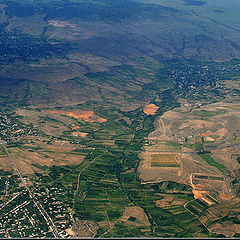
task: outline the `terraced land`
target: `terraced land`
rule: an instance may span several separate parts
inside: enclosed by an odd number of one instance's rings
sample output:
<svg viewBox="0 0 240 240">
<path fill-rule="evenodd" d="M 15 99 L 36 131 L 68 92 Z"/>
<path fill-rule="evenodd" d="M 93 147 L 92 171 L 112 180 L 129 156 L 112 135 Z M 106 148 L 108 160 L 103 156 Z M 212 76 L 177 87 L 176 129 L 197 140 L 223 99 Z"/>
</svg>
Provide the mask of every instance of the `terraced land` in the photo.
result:
<svg viewBox="0 0 240 240">
<path fill-rule="evenodd" d="M 151 167 L 179 167 L 179 165 L 177 161 L 176 160 L 177 155 L 175 154 L 152 154 L 151 157 Z"/>
</svg>

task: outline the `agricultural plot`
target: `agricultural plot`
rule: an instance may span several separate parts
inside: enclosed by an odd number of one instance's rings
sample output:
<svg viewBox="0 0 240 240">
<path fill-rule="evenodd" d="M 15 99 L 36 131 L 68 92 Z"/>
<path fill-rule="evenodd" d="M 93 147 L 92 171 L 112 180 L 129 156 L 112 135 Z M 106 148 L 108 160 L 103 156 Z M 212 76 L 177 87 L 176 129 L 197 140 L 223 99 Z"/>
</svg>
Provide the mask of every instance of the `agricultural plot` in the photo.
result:
<svg viewBox="0 0 240 240">
<path fill-rule="evenodd" d="M 200 154 L 199 156 L 206 161 L 209 165 L 214 166 L 216 166 L 219 170 L 223 172 L 226 168 L 224 168 L 226 167 L 222 165 L 214 160 L 210 155 L 204 154 Z"/>
<path fill-rule="evenodd" d="M 155 115 L 157 110 L 160 108 L 158 107 L 154 104 L 149 104 L 145 106 L 143 110 L 145 114 L 150 115 Z"/>
<path fill-rule="evenodd" d="M 161 101 L 154 102 L 146 114 L 145 104 L 136 103 L 132 101 L 129 108 L 119 108 L 118 103 L 113 106 L 107 101 L 91 101 L 74 106 L 67 106 L 59 108 L 23 109 L 16 112 L 21 122 L 27 124 L 29 128 L 26 135 L 21 135 L 18 142 L 8 146 L 9 152 L 16 161 L 19 170 L 24 173 L 25 179 L 47 209 L 53 208 L 52 198 L 65 207 L 61 211 L 66 217 L 67 226 L 62 226 L 61 217 L 50 209 L 49 213 L 57 223 L 57 227 L 72 236 L 123 237 L 201 237 L 217 236 L 213 233 L 208 232 L 196 216 L 201 217 L 206 216 L 208 210 L 224 200 L 229 201 L 236 196 L 235 189 L 231 186 L 232 176 L 228 166 L 225 162 L 225 158 L 217 158 L 218 152 L 212 153 L 213 145 L 222 147 L 226 139 L 230 141 L 238 129 L 233 116 L 224 108 L 206 105 L 201 107 L 193 102 L 191 106 L 186 106 L 168 111 L 176 102 L 170 100 L 167 92 L 165 97 L 161 97 Z M 107 75 L 89 74 L 93 81 L 99 82 L 106 78 L 108 83 L 114 83 Z M 166 111 L 157 122 L 155 132 L 153 123 L 154 115 L 161 114 Z M 20 190 L 24 186 L 19 178 L 15 182 Z M 2 192 L 6 193 L 7 185 L 4 177 Z M 102 92 L 102 99 L 110 97 Z M 218 164 L 227 170 L 221 171 Z M 233 160 L 238 164 L 236 155 Z M 222 119 L 220 114 L 226 114 Z M 43 190 L 37 186 L 44 186 Z M 213 124 L 210 118 L 215 119 Z M 58 211 L 58 205 L 54 211 Z"/>
<path fill-rule="evenodd" d="M 181 204 L 186 204 L 184 209 L 174 203 L 175 199 L 172 197 L 164 197 L 156 201 L 156 205 L 170 212 L 175 216 L 187 213 L 203 218 L 208 214 L 208 209 L 226 201 L 234 201 L 238 198 L 237 187 L 237 179 L 234 187 L 232 183 L 234 178 L 233 171 L 237 174 L 236 170 L 240 167 L 238 161 L 237 154 L 239 151 L 237 141 L 240 129 L 240 114 L 238 106 L 224 102 L 218 102 L 213 104 L 207 104 L 202 106 L 197 103 L 183 103 L 181 107 L 164 113 L 156 122 L 156 128 L 148 137 L 150 144 L 145 144 L 143 153 L 140 156 L 142 160 L 138 168 L 139 177 L 143 184 L 161 182 L 170 180 L 187 184 L 191 186 L 193 195 L 196 200 Z M 223 225 L 226 229 L 221 231 L 219 227 L 215 225 L 213 232 L 227 234 L 233 230 L 227 224 Z"/>
<path fill-rule="evenodd" d="M 128 207 L 127 207 L 125 212 L 120 221 L 124 222 L 125 224 L 137 226 L 144 226 L 146 227 L 145 231 L 146 230 L 152 231 L 149 228 L 151 225 L 146 214 L 143 209 L 137 206 L 130 206 Z"/>
<path fill-rule="evenodd" d="M 17 166 L 20 172 L 27 174 L 31 173 L 32 175 L 35 171 L 39 172 L 46 171 L 50 166 L 55 165 L 59 166 L 70 165 L 77 165 L 81 163 L 85 157 L 85 154 L 81 152 L 75 152 L 76 147 L 63 142 L 54 142 L 53 141 L 51 145 L 47 145 L 40 141 L 35 143 L 34 147 L 30 144 L 23 146 L 9 148 L 9 151 Z"/>
<path fill-rule="evenodd" d="M 11 170 L 11 164 L 9 160 L 6 152 L 2 146 L 0 149 L 0 169 L 7 170 Z"/>
<path fill-rule="evenodd" d="M 151 167 L 179 167 L 179 164 L 176 160 L 177 155 L 175 154 L 152 154 L 151 157 Z"/>
<path fill-rule="evenodd" d="M 76 119 L 85 121 L 90 122 L 100 122 L 98 123 L 106 122 L 107 120 L 98 116 L 95 115 L 93 111 L 85 111 L 75 110 L 71 111 L 55 110 L 45 110 L 45 112 L 55 115 L 63 115 L 75 118 Z"/>
</svg>

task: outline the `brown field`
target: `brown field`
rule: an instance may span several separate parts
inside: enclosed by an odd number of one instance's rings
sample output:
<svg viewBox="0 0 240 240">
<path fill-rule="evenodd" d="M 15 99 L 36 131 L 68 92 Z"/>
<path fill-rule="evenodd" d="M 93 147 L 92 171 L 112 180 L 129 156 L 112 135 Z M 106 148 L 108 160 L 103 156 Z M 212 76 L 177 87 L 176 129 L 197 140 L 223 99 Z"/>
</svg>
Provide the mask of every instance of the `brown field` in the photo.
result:
<svg viewBox="0 0 240 240">
<path fill-rule="evenodd" d="M 155 201 L 155 203 L 157 207 L 166 208 L 174 206 L 184 205 L 188 200 L 184 199 L 180 199 L 178 198 L 174 195 L 167 194 L 163 194 L 160 196 L 164 198 L 163 199 Z"/>
<path fill-rule="evenodd" d="M 75 126 L 73 127 L 77 127 L 76 122 L 77 120 L 66 117 L 68 116 L 56 115 L 51 115 L 46 112 L 39 112 L 34 110 L 18 109 L 16 113 L 17 115 L 22 116 L 21 121 L 25 124 L 32 124 L 34 125 L 46 134 L 49 135 L 56 136 L 60 136 L 67 128 L 68 124 Z"/>
<path fill-rule="evenodd" d="M 6 157 L 2 157 L 1 155 L 0 160 L 0 169 L 6 170 L 7 171 L 11 170 L 11 164 L 7 156 Z"/>
<path fill-rule="evenodd" d="M 157 110 L 160 108 L 158 107 L 154 104 L 149 104 L 145 106 L 143 110 L 145 114 L 150 115 L 155 115 Z"/>
<path fill-rule="evenodd" d="M 74 233 L 74 237 L 79 238 L 94 238 L 94 237 L 97 233 L 97 231 L 99 227 L 94 221 L 90 220 L 76 220 L 71 229 Z"/>
<path fill-rule="evenodd" d="M 200 134 L 200 136 L 210 136 L 208 135 L 214 134 L 210 131 L 205 132 L 207 133 Z"/>
<path fill-rule="evenodd" d="M 93 111 L 86 111 L 74 110 L 70 112 L 71 111 L 55 110 L 43 110 L 43 112 L 46 112 L 52 114 L 62 115 L 69 116 L 75 118 L 79 120 L 83 120 L 87 122 L 95 122 L 102 123 L 108 121 L 105 119 L 95 115 Z"/>
<path fill-rule="evenodd" d="M 237 160 L 237 157 L 233 157 L 231 154 L 228 153 L 232 153 L 236 152 L 239 153 L 239 146 L 236 145 L 235 147 L 225 148 L 220 149 L 212 150 L 212 158 L 214 159 L 223 165 L 229 170 L 232 171 L 236 169 L 239 169 L 240 166 Z M 220 153 L 222 154 L 219 154 Z"/>
<path fill-rule="evenodd" d="M 172 181 L 178 181 L 179 179 L 179 172 L 181 169 L 179 164 L 178 161 L 179 154 L 172 153 L 168 153 L 160 152 L 166 150 L 175 152 L 175 146 L 171 146 L 170 144 L 164 143 L 165 144 L 161 143 L 162 144 L 157 143 L 155 149 L 154 145 L 152 146 L 145 146 L 145 150 L 146 151 L 141 154 L 139 154 L 139 158 L 143 159 L 142 160 L 139 165 L 138 170 L 137 170 L 139 178 L 141 179 L 144 184 L 152 182 L 158 182 L 171 180 Z M 155 151 L 158 151 L 156 150 L 160 151 L 156 155 Z M 157 148 L 158 145 L 160 148 L 159 150 Z"/>
<path fill-rule="evenodd" d="M 209 228 L 215 233 L 221 234 L 226 234 L 228 238 L 229 237 L 233 237 L 232 236 L 234 233 L 239 232 L 239 224 L 235 224 L 231 221 L 227 220 L 223 221 L 218 221 L 222 219 L 226 216 L 232 215 L 239 216 L 240 212 L 240 200 L 237 196 L 236 198 L 229 200 L 225 200 L 224 202 L 217 204 L 211 206 L 206 212 L 206 216 L 201 216 L 201 220 L 207 225 L 211 227 Z"/>
<path fill-rule="evenodd" d="M 56 136 L 60 136 L 65 129 L 66 131 L 66 126 L 64 126 L 60 125 L 60 126 L 56 124 L 47 123 L 46 125 L 39 126 L 39 129 L 45 133 L 45 134 L 50 135 Z"/>
<path fill-rule="evenodd" d="M 170 180 L 173 181 L 178 181 L 179 179 L 178 173 L 180 169 L 179 167 L 152 167 L 151 164 L 151 153 L 147 152 L 148 153 L 140 154 L 139 156 L 142 160 L 143 158 L 142 162 L 140 162 L 137 172 L 138 172 L 138 176 L 144 184 L 148 183 L 166 181 Z"/>
<path fill-rule="evenodd" d="M 151 225 L 146 214 L 143 209 L 137 206 L 128 206 L 125 213 L 120 220 L 121 221 L 125 223 L 125 224 L 137 226 L 145 226 L 150 227 Z M 129 221 L 130 216 L 137 219 L 134 221 Z"/>
<path fill-rule="evenodd" d="M 49 167 L 53 165 L 61 166 L 68 165 L 76 165 L 81 163 L 85 157 L 85 155 L 72 153 L 72 152 L 76 147 L 70 144 L 66 143 L 59 142 L 55 142 L 54 141 L 52 145 L 48 145 L 40 143 L 35 143 L 34 145 L 30 144 L 26 144 L 27 149 L 13 148 L 9 148 L 9 151 L 17 166 L 20 172 L 27 174 L 32 173 L 35 171 L 39 172 L 44 171 Z M 2 167 L 9 165 L 9 159 L 7 162 L 6 160 L 2 163 L 0 158 L 0 164 L 2 164 L 1 168 Z M 39 150 L 32 150 L 31 147 L 39 147 Z"/>
<path fill-rule="evenodd" d="M 45 157 L 41 154 L 34 152 L 30 152 L 27 150 L 22 150 L 18 148 L 13 148 L 9 150 L 11 155 L 15 162 L 20 172 L 25 173 L 34 173 L 34 171 L 38 171 L 41 170 L 37 167 L 33 165 L 37 164 L 39 166 L 45 166 L 49 167 L 51 164 L 53 160 L 52 158 L 47 158 Z"/>
<path fill-rule="evenodd" d="M 228 106 L 229 108 L 236 109 L 240 109 L 240 106 L 234 105 L 230 106 Z"/>
<path fill-rule="evenodd" d="M 156 141 L 156 143 L 153 139 L 153 141 L 149 141 L 150 143 L 147 142 L 145 145 L 145 148 L 150 152 L 163 152 L 164 154 L 164 151 L 181 152 L 181 150 L 180 145 L 178 145 L 174 146 L 167 142 L 160 142 Z"/>
</svg>

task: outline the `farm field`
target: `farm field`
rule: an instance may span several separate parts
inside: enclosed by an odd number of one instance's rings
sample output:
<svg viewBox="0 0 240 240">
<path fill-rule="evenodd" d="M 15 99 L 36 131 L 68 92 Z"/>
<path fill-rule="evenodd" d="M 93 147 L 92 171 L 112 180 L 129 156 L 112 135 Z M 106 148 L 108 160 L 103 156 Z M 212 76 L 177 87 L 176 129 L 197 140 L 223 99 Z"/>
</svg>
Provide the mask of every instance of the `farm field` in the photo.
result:
<svg viewBox="0 0 240 240">
<path fill-rule="evenodd" d="M 203 224 L 213 232 L 230 236 L 232 237 L 238 226 L 230 227 L 230 222 L 221 222 L 211 225 L 211 222 L 221 218 L 218 211 L 218 206 L 227 206 L 239 201 L 237 186 L 232 185 L 234 181 L 238 186 L 235 176 L 240 166 L 237 157 L 240 153 L 237 139 L 240 129 L 240 114 L 238 105 L 239 99 L 236 99 L 233 105 L 227 101 L 209 104 L 187 103 L 182 103 L 181 107 L 172 110 L 165 113 L 157 119 L 156 129 L 148 136 L 150 144 L 145 144 L 144 149 L 140 156 L 142 160 L 138 168 L 138 174 L 143 184 L 155 183 L 159 183 L 172 180 L 180 183 L 184 183 L 191 186 L 193 195 L 195 200 L 189 201 L 182 201 L 178 198 L 163 195 L 162 199 L 156 201 L 156 204 L 162 208 L 167 209 L 173 214 L 180 214 L 186 210 L 195 216 L 200 218 Z M 235 210 L 228 209 L 226 215 Z M 151 166 L 147 165 L 151 159 Z M 175 171 L 172 169 L 175 164 Z M 211 213 L 214 217 L 210 216 Z"/>
<path fill-rule="evenodd" d="M 176 160 L 176 156 L 178 155 L 174 154 L 152 154 L 151 157 L 151 167 L 178 167 L 179 165 L 177 161 Z"/>
<path fill-rule="evenodd" d="M 154 104 L 149 104 L 143 107 L 145 108 L 143 110 L 145 114 L 150 115 L 155 115 L 157 110 L 160 108 Z"/>
<path fill-rule="evenodd" d="M 54 0 L 0 0 L 0 157 L 0 239 L 37 238 L 63 239 L 68 238 L 174 238 L 231 238 L 240 236 L 240 149 L 240 63 L 239 0 L 224 1 L 220 0 L 90 0 Z"/>
<path fill-rule="evenodd" d="M 240 106 L 236 96 L 228 96 L 235 99 L 224 100 L 223 93 L 209 90 L 210 85 L 215 91 L 213 80 L 214 76 L 209 74 L 207 80 L 199 73 L 210 74 L 202 65 L 195 67 L 173 63 L 157 62 L 149 59 L 133 58 L 123 66 L 118 66 L 111 62 L 106 63 L 114 66 L 111 72 L 84 74 L 84 80 L 79 78 L 75 79 L 82 87 L 82 81 L 91 82 L 95 87 L 104 82 L 104 87 L 90 93 L 86 90 L 86 95 L 96 96 L 94 100 L 90 97 L 85 101 L 78 101 L 74 104 L 63 98 L 56 107 L 54 101 L 48 107 L 40 101 L 39 105 L 19 103 L 18 107 L 11 109 L 9 104 L 1 105 L 2 112 L 7 111 L 7 114 L 0 115 L 1 121 L 1 138 L 6 149 L 2 148 L 0 155 L 0 179 L 2 186 L 0 203 L 6 203 L 13 198 L 7 207 L 0 212 L 0 221 L 5 221 L 5 210 L 12 209 L 19 203 L 20 209 L 16 219 L 21 218 L 26 213 L 23 202 L 29 212 L 35 214 L 34 203 L 26 192 L 27 186 L 55 223 L 58 233 L 66 237 L 202 237 L 232 236 L 238 232 L 237 225 L 233 230 L 224 217 L 231 216 L 235 210 L 232 205 L 224 215 L 219 214 L 217 206 L 237 202 L 240 175 L 239 168 L 238 139 L 239 135 L 239 109 L 229 106 Z M 45 74 L 45 70 L 54 63 L 41 63 L 30 66 L 36 70 L 44 69 L 40 78 Z M 191 78 L 191 87 L 180 81 L 182 72 Z M 75 61 L 94 61 L 88 54 L 87 59 L 73 54 Z M 41 232 L 48 231 L 45 223 L 40 225 L 38 235 L 44 237 Z M 55 71 L 62 64 L 64 69 L 69 67 L 58 61 Z M 18 231 L 14 228 L 9 236 L 16 236 Z M 66 84 L 63 74 L 57 81 Z M 185 87 L 184 91 L 177 91 L 179 84 Z M 237 222 L 236 218 L 229 217 L 228 221 Z M 218 75 L 226 65 L 220 65 Z M 137 80 L 129 80 L 129 75 L 134 76 Z M 38 215 L 33 215 L 33 220 L 37 222 Z M 201 87 L 196 79 L 203 81 Z M 214 97 L 216 103 L 210 103 Z M 221 226 L 215 224 L 215 218 Z M 192 84 L 198 88 L 191 88 Z M 11 223 L 16 224 L 13 218 Z M 7 155 L 6 148 L 11 158 Z M 193 76 L 196 82 L 192 82 Z M 30 84 L 31 89 L 35 88 Z"/>
<path fill-rule="evenodd" d="M 60 115 L 64 115 L 75 118 L 81 120 L 83 120 L 89 122 L 99 122 L 101 123 L 107 121 L 106 119 L 102 118 L 99 117 L 94 115 L 93 111 L 75 111 L 77 110 L 70 112 L 65 111 L 49 110 L 45 110 L 45 112 L 55 115 L 55 114 Z"/>
</svg>

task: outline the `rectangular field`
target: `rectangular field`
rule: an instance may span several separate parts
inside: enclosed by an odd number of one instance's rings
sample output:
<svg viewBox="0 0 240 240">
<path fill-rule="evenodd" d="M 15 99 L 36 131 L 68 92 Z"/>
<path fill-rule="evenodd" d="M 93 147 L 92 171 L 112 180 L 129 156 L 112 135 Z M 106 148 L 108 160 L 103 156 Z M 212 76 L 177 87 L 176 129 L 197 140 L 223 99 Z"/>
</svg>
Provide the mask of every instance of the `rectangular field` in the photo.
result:
<svg viewBox="0 0 240 240">
<path fill-rule="evenodd" d="M 165 154 L 152 154 L 151 157 L 151 167 L 179 167 L 179 165 L 177 161 L 176 162 L 176 158 L 177 154 L 167 154 L 163 153 Z"/>
</svg>

